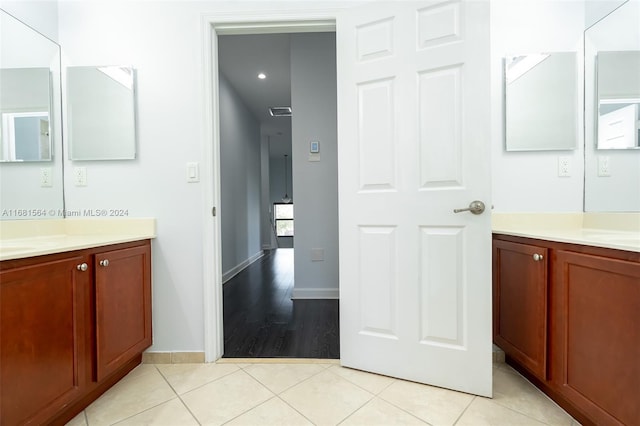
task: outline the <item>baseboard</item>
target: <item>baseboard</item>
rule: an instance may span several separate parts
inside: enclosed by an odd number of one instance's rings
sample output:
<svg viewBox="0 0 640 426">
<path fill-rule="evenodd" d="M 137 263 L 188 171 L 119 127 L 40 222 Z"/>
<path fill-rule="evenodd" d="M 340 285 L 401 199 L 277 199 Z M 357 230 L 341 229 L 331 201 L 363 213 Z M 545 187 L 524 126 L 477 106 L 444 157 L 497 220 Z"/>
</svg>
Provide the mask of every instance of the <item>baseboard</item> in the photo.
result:
<svg viewBox="0 0 640 426">
<path fill-rule="evenodd" d="M 330 288 L 326 289 L 322 288 L 293 288 L 292 295 L 292 299 L 339 299 L 339 288 Z"/>
<path fill-rule="evenodd" d="M 169 364 L 192 363 L 204 363 L 205 359 L 204 352 L 144 352 L 142 355 L 142 363 L 147 364 Z"/>
<path fill-rule="evenodd" d="M 252 256 L 248 259 L 242 262 L 228 271 L 222 274 L 222 280 L 223 284 L 225 283 L 235 276 L 250 265 L 259 259 L 264 256 L 264 252 L 265 251 L 261 250 Z"/>
</svg>

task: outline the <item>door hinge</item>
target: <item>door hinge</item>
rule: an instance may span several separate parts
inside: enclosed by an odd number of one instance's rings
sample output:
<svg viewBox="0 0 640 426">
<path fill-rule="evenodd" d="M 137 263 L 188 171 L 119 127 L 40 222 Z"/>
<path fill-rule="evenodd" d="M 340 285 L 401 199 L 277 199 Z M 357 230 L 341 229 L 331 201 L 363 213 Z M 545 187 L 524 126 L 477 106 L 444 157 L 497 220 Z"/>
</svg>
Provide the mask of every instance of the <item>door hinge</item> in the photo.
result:
<svg viewBox="0 0 640 426">
<path fill-rule="evenodd" d="M 214 207 L 216 206 L 212 207 L 212 216 L 215 217 L 216 217 L 216 207 Z"/>
</svg>

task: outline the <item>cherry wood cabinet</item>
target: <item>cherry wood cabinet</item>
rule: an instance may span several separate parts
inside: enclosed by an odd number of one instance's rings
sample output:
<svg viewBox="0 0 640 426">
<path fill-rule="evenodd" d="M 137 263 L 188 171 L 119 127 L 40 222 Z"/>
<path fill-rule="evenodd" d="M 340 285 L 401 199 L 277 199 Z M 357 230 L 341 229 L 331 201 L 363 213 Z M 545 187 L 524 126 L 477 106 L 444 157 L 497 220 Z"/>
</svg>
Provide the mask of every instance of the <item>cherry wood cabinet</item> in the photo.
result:
<svg viewBox="0 0 640 426">
<path fill-rule="evenodd" d="M 507 362 L 519 371 L 584 425 L 639 425 L 640 419 L 640 253 L 495 234 L 494 239 L 494 342 L 505 351 Z M 548 259 L 546 263 L 532 266 L 529 260 L 537 253 Z"/>
<path fill-rule="evenodd" d="M 551 368 L 553 386 L 565 397 L 581 407 L 589 418 L 599 425 L 640 425 L 640 263 L 566 251 L 559 249 L 556 253 L 551 296 L 553 303 L 551 322 L 554 353 Z"/>
<path fill-rule="evenodd" d="M 525 244 L 496 240 L 493 245 L 493 281 L 494 341 L 510 356 L 541 379 L 546 378 L 547 322 L 547 274 L 548 250 L 538 245 Z"/>
<path fill-rule="evenodd" d="M 151 345 L 151 314 L 150 275 L 150 250 L 148 246 L 142 246 L 102 252 L 95 254 L 96 344 L 96 379 L 101 380 L 119 368 L 134 355 L 143 351 Z"/>
<path fill-rule="evenodd" d="M 27 424 L 64 424 L 140 363 L 142 353 L 151 343 L 151 301 L 150 244 L 148 240 L 110 246 L 0 262 L 0 425 Z"/>
<path fill-rule="evenodd" d="M 86 331 L 89 314 L 88 310 L 89 274 L 77 269 L 80 264 L 86 264 L 87 259 L 79 254 L 63 257 L 53 257 L 36 264 L 27 264 L 0 272 L 0 418 L 3 425 L 21 424 L 29 421 L 35 424 L 43 423 L 64 405 L 79 397 L 87 386 L 86 368 Z"/>
</svg>

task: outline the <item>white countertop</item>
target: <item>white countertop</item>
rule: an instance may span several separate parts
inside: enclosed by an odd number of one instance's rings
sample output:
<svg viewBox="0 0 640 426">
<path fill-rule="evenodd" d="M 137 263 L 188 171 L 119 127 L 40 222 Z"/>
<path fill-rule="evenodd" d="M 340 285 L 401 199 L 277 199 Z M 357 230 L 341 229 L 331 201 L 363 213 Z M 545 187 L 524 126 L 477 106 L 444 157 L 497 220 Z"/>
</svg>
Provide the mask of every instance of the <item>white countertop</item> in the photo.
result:
<svg viewBox="0 0 640 426">
<path fill-rule="evenodd" d="M 640 213 L 492 213 L 492 229 L 494 233 L 568 243 L 640 252 Z"/>
<path fill-rule="evenodd" d="M 146 239 L 152 239 L 156 237 L 155 218 L 123 218 L 121 219 L 65 219 L 0 221 L 0 260 L 18 259 L 42 255 L 78 250 Z"/>
</svg>

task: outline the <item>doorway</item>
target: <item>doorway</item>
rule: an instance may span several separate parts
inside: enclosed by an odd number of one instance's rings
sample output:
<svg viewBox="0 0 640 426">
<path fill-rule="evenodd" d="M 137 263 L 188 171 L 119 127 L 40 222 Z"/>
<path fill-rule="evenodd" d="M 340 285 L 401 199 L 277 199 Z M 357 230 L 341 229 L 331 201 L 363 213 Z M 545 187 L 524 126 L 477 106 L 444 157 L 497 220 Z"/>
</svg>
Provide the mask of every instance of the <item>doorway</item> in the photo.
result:
<svg viewBox="0 0 640 426">
<path fill-rule="evenodd" d="M 338 358 L 339 337 L 338 332 L 337 271 L 337 135 L 336 112 L 335 33 L 330 32 L 229 35 L 217 35 L 218 64 L 219 132 L 222 258 L 224 333 L 224 357 L 261 357 Z M 290 108 L 293 103 L 295 123 L 289 115 L 274 114 L 268 110 Z M 313 141 L 313 150 L 305 143 L 292 149 L 291 139 Z M 295 289 L 293 283 L 293 249 L 284 249 L 296 245 L 295 265 Z M 265 250 L 266 255 L 253 263 L 259 250 Z M 315 283 L 323 281 L 334 285 L 328 289 Z M 228 260 L 241 252 L 240 258 Z M 246 269 L 236 267 L 243 262 Z"/>
</svg>

